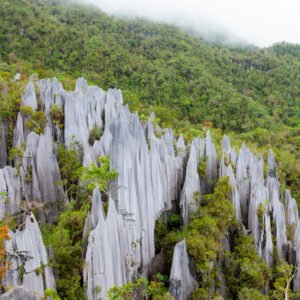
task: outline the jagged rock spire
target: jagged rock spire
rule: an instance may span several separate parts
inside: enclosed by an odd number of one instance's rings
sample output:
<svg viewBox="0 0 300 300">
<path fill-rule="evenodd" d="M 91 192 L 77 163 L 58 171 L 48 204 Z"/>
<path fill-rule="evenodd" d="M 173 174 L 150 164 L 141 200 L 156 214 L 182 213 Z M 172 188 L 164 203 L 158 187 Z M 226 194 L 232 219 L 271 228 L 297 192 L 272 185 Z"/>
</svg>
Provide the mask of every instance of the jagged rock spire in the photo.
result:
<svg viewBox="0 0 300 300">
<path fill-rule="evenodd" d="M 39 297 L 44 297 L 44 289 L 55 289 L 55 282 L 52 270 L 48 265 L 48 258 L 45 246 L 44 246 L 40 230 L 33 213 L 27 215 L 25 223 L 14 233 L 10 232 L 11 240 L 6 242 L 6 250 L 10 257 L 12 262 L 12 267 L 5 276 L 3 284 L 5 286 L 21 286 L 28 290 L 31 293 Z M 24 273 L 21 278 L 19 273 L 24 268 Z M 44 283 L 43 275 L 45 279 L 45 286 Z"/>
<path fill-rule="evenodd" d="M 197 283 L 191 274 L 189 267 L 189 259 L 186 248 L 186 244 L 185 239 L 175 245 L 173 256 L 171 271 L 170 276 L 170 293 L 174 296 L 176 300 L 184 300 L 189 299 L 193 290 L 197 288 Z"/>
</svg>

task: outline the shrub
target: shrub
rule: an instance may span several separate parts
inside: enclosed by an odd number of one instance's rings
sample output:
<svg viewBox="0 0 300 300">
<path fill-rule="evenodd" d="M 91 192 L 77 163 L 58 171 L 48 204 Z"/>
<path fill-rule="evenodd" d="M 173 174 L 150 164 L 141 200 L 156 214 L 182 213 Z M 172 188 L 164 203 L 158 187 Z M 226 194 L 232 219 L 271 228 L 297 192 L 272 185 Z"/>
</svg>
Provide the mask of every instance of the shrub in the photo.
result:
<svg viewBox="0 0 300 300">
<path fill-rule="evenodd" d="M 50 112 L 51 117 L 53 121 L 53 123 L 61 129 L 63 128 L 64 124 L 64 115 L 63 111 L 59 108 L 57 104 L 53 104 L 55 105 L 52 105 Z"/>
</svg>

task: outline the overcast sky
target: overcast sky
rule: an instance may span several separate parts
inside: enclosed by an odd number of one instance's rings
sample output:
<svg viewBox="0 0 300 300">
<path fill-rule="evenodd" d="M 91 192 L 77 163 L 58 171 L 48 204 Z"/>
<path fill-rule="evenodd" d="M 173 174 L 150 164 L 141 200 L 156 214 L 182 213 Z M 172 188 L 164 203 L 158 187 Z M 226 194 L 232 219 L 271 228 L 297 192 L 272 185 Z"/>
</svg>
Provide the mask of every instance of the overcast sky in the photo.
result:
<svg viewBox="0 0 300 300">
<path fill-rule="evenodd" d="M 300 0 L 84 0 L 97 5 L 104 11 L 110 14 L 126 16 L 136 16 L 158 21 L 165 21 L 189 27 L 191 26 L 202 34 L 208 34 L 218 31 L 222 33 L 229 32 L 234 36 L 260 46 L 268 46 L 276 42 L 283 41 L 296 43 L 300 43 Z"/>
</svg>

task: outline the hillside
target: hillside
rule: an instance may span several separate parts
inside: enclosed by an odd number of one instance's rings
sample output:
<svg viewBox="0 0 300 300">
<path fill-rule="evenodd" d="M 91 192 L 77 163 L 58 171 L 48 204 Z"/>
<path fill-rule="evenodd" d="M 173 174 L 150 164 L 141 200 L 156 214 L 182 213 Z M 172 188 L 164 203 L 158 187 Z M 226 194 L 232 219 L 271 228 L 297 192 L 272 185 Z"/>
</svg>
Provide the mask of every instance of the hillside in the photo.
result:
<svg viewBox="0 0 300 300">
<path fill-rule="evenodd" d="M 34 68 L 41 69 L 45 68 L 69 73 L 76 78 L 82 76 L 104 87 L 117 86 L 141 103 L 171 107 L 175 118 L 188 120 L 195 124 L 209 120 L 218 128 L 242 132 L 251 130 L 257 127 L 274 128 L 284 125 L 295 127 L 299 125 L 300 109 L 299 91 L 300 45 L 281 44 L 265 49 L 232 49 L 215 47 L 172 26 L 138 20 L 122 20 L 110 18 L 95 7 L 61 5 L 59 1 L 18 0 L 8 1 L 3 0 L 1 4 L 0 43 L 0 52 L 2 60 L 11 64 L 20 58 L 33 63 Z"/>
<path fill-rule="evenodd" d="M 300 298 L 300 224 L 298 209 L 300 202 L 300 45 L 280 43 L 266 49 L 213 44 L 174 26 L 140 20 L 111 18 L 96 7 L 79 5 L 76 0 L 1 0 L 0 9 L 0 299 L 40 300 L 51 296 L 52 300 L 101 299 L 127 300 L 136 299 L 169 300 L 203 299 L 275 300 Z"/>
<path fill-rule="evenodd" d="M 0 2 L 0 56 L 2 63 L 2 72 L 3 89 L 7 89 L 6 79 L 14 76 L 15 72 L 21 71 L 24 80 L 32 73 L 38 73 L 40 78 L 56 76 L 70 88 L 75 85 L 69 82 L 82 75 L 90 82 L 105 88 L 116 86 L 122 89 L 125 101 L 133 111 L 138 110 L 141 116 L 147 116 L 155 110 L 157 120 L 163 127 L 170 126 L 178 133 L 183 132 L 188 140 L 202 132 L 203 122 L 208 122 L 227 133 L 236 132 L 235 139 L 255 144 L 264 153 L 272 146 L 280 163 L 280 176 L 294 192 L 299 202 L 300 172 L 299 150 L 300 146 L 299 128 L 300 112 L 300 46 L 282 43 L 266 49 L 259 49 L 216 47 L 173 26 L 137 20 L 122 20 L 109 17 L 97 8 L 72 4 L 68 5 L 69 1 L 5 0 Z M 15 103 L 2 104 L 1 112 L 5 115 L 11 115 Z M 16 120 L 16 114 L 12 118 Z"/>
</svg>

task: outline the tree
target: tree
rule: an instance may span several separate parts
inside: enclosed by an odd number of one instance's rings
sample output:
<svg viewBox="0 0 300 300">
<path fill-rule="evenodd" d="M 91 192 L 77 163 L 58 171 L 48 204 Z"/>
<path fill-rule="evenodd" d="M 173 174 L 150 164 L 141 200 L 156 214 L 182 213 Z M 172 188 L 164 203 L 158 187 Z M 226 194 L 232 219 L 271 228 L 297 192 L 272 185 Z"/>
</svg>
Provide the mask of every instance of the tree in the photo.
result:
<svg viewBox="0 0 300 300">
<path fill-rule="evenodd" d="M 151 299 L 158 300 L 175 300 L 167 291 L 167 289 L 164 285 L 164 278 L 161 274 L 157 274 L 157 281 L 153 281 L 149 282 L 145 277 L 143 277 L 119 287 L 117 286 L 112 287 L 108 292 L 107 295 L 110 300 L 131 300 L 140 299 L 147 300 Z"/>
<path fill-rule="evenodd" d="M 278 300 L 284 299 L 285 300 L 289 300 L 293 295 L 292 291 L 291 290 L 291 283 L 293 279 L 294 275 L 294 266 L 289 264 L 285 262 L 283 262 L 277 267 L 278 277 L 274 283 L 274 287 L 275 289 L 272 294 L 272 298 Z"/>
<path fill-rule="evenodd" d="M 108 156 L 104 156 L 106 157 L 99 157 L 98 161 L 100 166 L 96 166 L 92 161 L 90 168 L 83 166 L 80 171 L 81 174 L 80 179 L 85 183 L 88 190 L 92 191 L 96 187 L 98 187 L 100 191 L 105 193 L 107 196 L 108 192 L 109 186 L 112 181 L 118 177 L 118 173 L 114 170 L 110 170 L 110 161 Z"/>
</svg>

